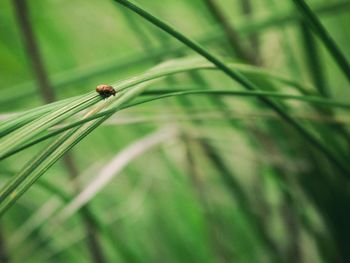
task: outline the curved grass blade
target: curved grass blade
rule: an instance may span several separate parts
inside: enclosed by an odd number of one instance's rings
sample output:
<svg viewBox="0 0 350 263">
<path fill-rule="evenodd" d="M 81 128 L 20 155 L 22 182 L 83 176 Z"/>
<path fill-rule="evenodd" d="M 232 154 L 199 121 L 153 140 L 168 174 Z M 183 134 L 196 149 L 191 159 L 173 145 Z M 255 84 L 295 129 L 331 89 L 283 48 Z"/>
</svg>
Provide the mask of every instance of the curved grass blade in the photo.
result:
<svg viewBox="0 0 350 263">
<path fill-rule="evenodd" d="M 53 76 L 51 81 L 54 87 L 65 87 L 70 84 L 79 82 L 88 78 L 113 71 L 127 69 L 130 65 L 141 64 L 151 59 L 160 58 L 172 52 L 176 53 L 185 49 L 185 46 L 172 46 L 155 48 L 152 53 L 131 54 L 124 57 L 117 57 L 109 61 L 81 70 L 77 70 L 61 73 Z M 269 17 L 253 18 L 250 20 L 234 21 L 237 26 L 237 31 L 241 34 L 247 35 L 266 30 L 276 26 L 278 27 L 299 21 L 298 15 L 291 13 L 289 10 Z M 30 95 L 35 95 L 35 87 L 33 83 L 25 83 L 8 88 L 11 89 L 22 90 L 21 94 L 9 97 L 5 94 L 12 94 L 6 89 L 4 89 L 0 97 L 0 105 L 4 105 L 11 102 L 14 98 L 17 100 L 30 97 Z M 345 12 L 350 8 L 350 4 L 348 0 L 332 3 L 327 3 L 319 5 L 315 8 L 315 12 L 326 15 L 334 15 L 332 13 Z M 198 38 L 198 42 L 204 44 L 211 44 L 218 40 L 222 39 L 222 32 L 216 28 L 212 28 L 201 37 Z"/>
<path fill-rule="evenodd" d="M 30 161 L 26 164 L 22 170 L 1 189 L 0 194 L 0 217 L 14 204 L 16 200 L 28 190 L 40 177 L 43 174 L 57 161 L 68 151 L 112 115 L 106 115 L 106 116 L 66 132 Z M 143 92 L 146 88 L 148 83 L 146 82 L 122 94 L 118 94 L 116 100 L 112 105 L 119 106 L 127 102 Z M 93 114 L 102 109 L 99 107 L 88 113 Z"/>
<path fill-rule="evenodd" d="M 186 37 L 186 36 L 169 25 L 147 12 L 143 9 L 127 0 L 114 0 L 121 4 L 135 13 L 136 13 L 175 38 L 214 64 L 228 76 L 239 83 L 245 88 L 249 90 L 259 90 L 254 84 L 238 72 L 230 69 L 227 65 L 214 55 L 210 53 L 200 45 Z M 346 165 L 324 145 L 307 130 L 290 116 L 287 112 L 277 104 L 267 98 L 259 97 L 261 101 L 278 113 L 284 120 L 292 126 L 312 145 L 325 155 L 342 174 L 348 178 L 350 177 L 350 168 Z"/>
<path fill-rule="evenodd" d="M 169 61 L 160 65 L 153 69 L 142 74 L 119 82 L 113 85 L 120 92 L 134 85 L 173 74 L 195 70 L 205 69 L 212 70 L 217 70 L 217 68 L 212 64 L 196 58 L 186 58 Z M 176 96 L 196 94 L 202 94 L 220 96 L 241 96 L 268 97 L 282 99 L 291 99 L 298 100 L 330 107 L 348 108 L 347 104 L 331 100 L 327 100 L 313 96 L 301 96 L 277 93 L 276 92 L 246 91 L 221 90 L 215 91 L 203 90 L 203 92 L 196 90 L 179 93 L 179 91 L 172 94 L 169 89 L 168 94 L 152 99 L 148 99 L 132 105 L 128 107 L 154 100 L 165 98 L 169 96 Z M 295 88 L 304 94 L 308 94 L 312 88 L 303 85 L 278 74 L 273 73 L 269 71 L 246 65 L 234 63 L 230 63 L 229 66 L 243 73 L 253 73 L 267 78 L 271 78 L 276 81 Z M 60 129 L 51 132 L 36 139 L 11 150 L 1 157 L 0 160 L 8 157 L 24 149 L 49 138 L 79 125 L 106 115 L 115 113 L 120 108 L 116 107 L 105 111 L 76 122 L 67 125 Z M 156 94 L 158 91 L 150 91 L 150 93 Z"/>
<path fill-rule="evenodd" d="M 246 91 L 224 90 L 202 90 L 196 89 L 194 90 L 160 90 L 148 91 L 142 94 L 145 95 L 160 95 L 149 98 L 143 99 L 121 107 L 114 107 L 81 120 L 71 123 L 40 137 L 14 150 L 3 157 L 4 159 L 18 152 L 34 145 L 50 138 L 75 127 L 95 119 L 116 113 L 118 111 L 139 105 L 150 102 L 171 97 L 191 95 L 223 96 L 237 97 L 235 96 L 251 97 L 255 98 L 261 96 L 283 100 L 295 100 L 323 106 L 335 108 L 350 109 L 350 104 L 348 104 L 320 97 L 312 96 L 301 96 L 288 94 L 284 94 L 276 92 L 256 91 Z"/>
<path fill-rule="evenodd" d="M 70 103 L 66 105 L 51 113 L 49 113 L 32 122 L 28 124 L 23 126 L 9 135 L 5 137 L 0 140 L 0 159 L 9 152 L 16 148 L 22 144 L 33 138 L 40 133 L 53 125 L 58 123 L 63 120 L 82 110 L 86 109 L 87 107 L 91 106 L 101 100 L 99 96 L 95 94 L 91 94 L 85 96 Z"/>
<path fill-rule="evenodd" d="M 0 138 L 30 122 L 38 117 L 43 115 L 47 113 L 58 109 L 70 102 L 71 102 L 77 99 L 77 97 L 73 98 L 71 98 L 44 105 L 22 113 L 15 114 L 15 116 L 8 119 L 7 120 L 0 123 Z"/>
</svg>

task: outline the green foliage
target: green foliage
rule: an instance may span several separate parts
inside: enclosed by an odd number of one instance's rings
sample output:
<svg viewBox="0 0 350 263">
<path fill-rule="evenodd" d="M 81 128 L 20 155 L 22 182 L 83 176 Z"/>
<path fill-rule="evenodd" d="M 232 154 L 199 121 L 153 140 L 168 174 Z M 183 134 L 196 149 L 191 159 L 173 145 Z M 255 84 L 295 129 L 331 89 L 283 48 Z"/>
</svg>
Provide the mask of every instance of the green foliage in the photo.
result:
<svg viewBox="0 0 350 263">
<path fill-rule="evenodd" d="M 349 150 L 350 144 L 348 111 L 350 107 L 349 92 L 348 35 L 342 29 L 344 21 L 349 21 L 349 2 L 291 1 L 197 1 L 152 1 L 139 5 L 127 0 L 106 1 L 99 3 L 93 1 L 27 2 L 28 8 L 20 11 L 29 16 L 33 30 L 33 43 L 24 48 L 29 32 L 14 23 L 15 17 L 9 10 L 18 8 L 18 0 L 0 2 L 0 12 L 5 30 L 0 33 L 1 72 L 0 108 L 2 112 L 0 126 L 0 246 L 1 262 L 232 262 L 345 262 L 349 256 L 350 235 Z M 40 71 L 40 59 L 56 101 L 44 104 L 37 99 L 45 99 Z M 109 83 L 117 92 L 115 96 L 103 98 L 93 90 L 98 83 Z M 41 51 L 32 55 L 34 45 Z M 240 16 L 233 19 L 231 9 Z M 241 48 L 247 56 L 239 56 Z"/>
</svg>

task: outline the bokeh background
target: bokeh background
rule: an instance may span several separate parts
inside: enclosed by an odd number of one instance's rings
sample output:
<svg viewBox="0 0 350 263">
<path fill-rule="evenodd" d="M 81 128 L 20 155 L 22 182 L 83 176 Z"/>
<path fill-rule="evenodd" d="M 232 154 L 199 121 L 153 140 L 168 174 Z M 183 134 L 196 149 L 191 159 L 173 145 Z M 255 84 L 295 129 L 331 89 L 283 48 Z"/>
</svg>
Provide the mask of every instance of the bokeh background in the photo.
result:
<svg viewBox="0 0 350 263">
<path fill-rule="evenodd" d="M 99 127 L 45 173 L 0 220 L 0 246 L 1 262 L 348 262 L 350 254 L 350 205 L 348 179 L 298 133 L 268 108 L 253 98 L 234 97 L 187 96 L 181 99 L 168 98 L 137 106 L 119 112 Z M 169 35 L 114 1 L 2 0 L 0 4 L 0 101 L 1 121 L 5 122 L 13 113 L 25 111 L 45 104 L 90 92 L 100 83 L 112 83 L 140 74 L 162 62 L 174 59 L 199 56 Z M 262 89 L 295 95 L 304 95 L 295 86 L 274 82 L 274 74 L 299 84 L 311 95 L 349 104 L 349 82 L 321 41 L 306 22 L 292 1 L 262 0 L 138 0 L 139 4 L 155 16 L 171 24 L 181 32 L 229 62 L 249 65 L 258 71 L 267 71 L 271 75 L 261 75 L 252 71 L 246 76 Z M 307 128 L 349 166 L 348 114 L 346 110 L 315 107 L 300 101 L 283 101 L 285 109 Z M 308 4 L 320 20 L 346 58 L 350 60 L 350 0 L 307 0 Z M 242 90 L 240 86 L 218 71 L 197 71 L 164 78 L 151 85 L 150 90 L 201 88 Z M 1 186 L 29 160 L 45 147 L 48 142 L 43 142 L 0 162 Z M 180 133 L 142 152 L 120 169 L 111 165 L 123 152 L 142 148 L 147 138 L 167 135 L 174 126 Z M 73 210 L 71 201 L 104 172 L 113 174 L 113 178 L 81 208 Z M 35 61 L 40 57 L 45 80 L 54 97 L 43 94 Z M 34 55 L 26 37 L 29 30 L 38 53 Z"/>
</svg>

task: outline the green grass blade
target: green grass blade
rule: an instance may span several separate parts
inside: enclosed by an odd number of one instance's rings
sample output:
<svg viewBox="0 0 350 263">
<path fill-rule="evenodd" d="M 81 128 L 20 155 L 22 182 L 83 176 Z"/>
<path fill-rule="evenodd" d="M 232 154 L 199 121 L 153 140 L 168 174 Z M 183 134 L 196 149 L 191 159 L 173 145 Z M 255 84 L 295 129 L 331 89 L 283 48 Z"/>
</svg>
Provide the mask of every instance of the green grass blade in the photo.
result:
<svg viewBox="0 0 350 263">
<path fill-rule="evenodd" d="M 7 120 L 0 123 L 0 138 L 30 122 L 40 116 L 49 112 L 57 109 L 60 108 L 70 102 L 78 98 L 70 98 L 68 99 L 59 101 L 42 106 L 22 113 L 15 114 L 15 116 Z"/>
<path fill-rule="evenodd" d="M 63 120 L 84 109 L 96 103 L 102 99 L 97 94 L 90 94 L 92 95 L 87 95 L 77 100 L 66 105 L 51 113 L 49 113 L 15 131 L 9 135 L 5 137 L 0 140 L 0 158 L 17 147 L 24 143 L 33 138 L 40 133 L 53 125 L 58 123 Z"/>
<path fill-rule="evenodd" d="M 114 86 L 119 93 L 135 85 L 167 76 L 184 72 L 189 72 L 195 70 L 217 70 L 217 68 L 212 64 L 197 58 L 187 58 L 183 59 L 172 60 L 161 64 L 151 70 L 147 71 L 144 73 L 115 83 Z M 229 66 L 238 71 L 243 73 L 256 74 L 263 77 L 272 79 L 283 84 L 294 87 L 302 93 L 307 93 L 311 88 L 302 86 L 302 85 L 277 74 L 251 66 L 244 65 L 242 64 L 230 63 Z M 0 160 L 4 159 L 19 151 L 50 137 L 62 132 L 62 129 L 59 133 L 55 131 L 41 137 L 33 141 L 21 144 L 23 145 L 14 146 L 6 151 L 0 158 Z M 117 107 L 115 110 L 111 110 L 110 114 L 116 113 Z M 26 126 L 21 129 L 27 132 Z M 37 135 L 40 130 L 36 129 L 35 131 Z M 57 116 L 57 112 L 53 112 L 54 115 Z M 33 138 L 34 134 L 28 134 Z M 40 122 L 44 120 L 36 120 Z M 13 120 L 9 120 L 10 124 Z M 82 124 L 86 121 L 82 120 Z M 55 120 L 57 124 L 57 117 Z M 37 110 L 40 111 L 41 107 Z"/>
<path fill-rule="evenodd" d="M 147 12 L 143 9 L 127 0 L 114 0 L 116 1 L 144 18 L 153 24 L 174 37 L 196 52 L 201 55 L 214 64 L 228 76 L 239 83 L 248 90 L 259 90 L 256 86 L 238 72 L 232 70 L 223 62 L 200 45 L 183 35 L 183 34 L 164 22 Z M 320 142 L 308 131 L 296 121 L 277 104 L 267 98 L 259 97 L 260 100 L 275 111 L 287 122 L 292 126 L 312 145 L 320 150 L 338 169 L 341 173 L 348 178 L 350 178 L 350 169 L 331 152 L 330 152 L 328 148 Z"/>
<path fill-rule="evenodd" d="M 159 69 L 148 71 L 143 74 L 120 81 L 113 86 L 120 92 L 137 84 L 178 73 L 202 69 L 216 70 L 217 68 L 210 63 L 200 60 L 191 58 L 189 59 L 181 59 L 170 61 L 157 67 Z M 275 92 L 249 91 L 238 91 L 230 90 L 213 91 L 203 90 L 203 92 L 196 90 L 171 94 L 170 89 L 168 93 L 162 96 L 144 100 L 128 106 L 129 107 L 155 100 L 165 98 L 171 96 L 189 95 L 194 94 L 200 94 L 225 96 L 251 96 L 256 97 L 260 96 L 265 97 L 269 97 L 279 99 L 291 99 L 298 100 L 330 107 L 348 108 L 348 104 L 330 100 L 327 101 L 323 99 L 313 96 L 301 96 L 277 93 Z M 36 139 L 15 148 L 3 155 L 0 159 L 4 159 L 20 151 L 70 129 L 92 120 L 112 114 L 123 108 L 113 107 L 110 109 L 105 111 L 67 125 L 59 129 L 52 131 L 45 135 L 43 135 Z M 230 63 L 229 66 L 243 73 L 253 73 L 282 83 L 289 86 L 295 87 L 303 93 L 309 93 L 310 87 L 305 87 L 296 82 L 284 77 L 256 67 L 233 63 Z M 159 91 L 153 91 L 153 94 L 159 94 Z"/>
<path fill-rule="evenodd" d="M 288 94 L 284 94 L 276 92 L 254 91 L 245 91 L 223 90 L 201 90 L 197 89 L 193 90 L 173 90 L 169 89 L 167 90 L 160 90 L 148 91 L 142 94 L 145 95 L 160 95 L 145 99 L 141 99 L 136 102 L 120 107 L 114 107 L 81 120 L 73 122 L 40 137 L 14 150 L 3 157 L 4 159 L 18 152 L 66 131 L 85 123 L 102 117 L 109 116 L 121 110 L 143 104 L 166 98 L 173 97 L 191 95 L 223 96 L 234 97 L 251 97 L 255 98 L 260 96 L 284 100 L 295 100 L 323 106 L 335 108 L 350 109 L 350 104 L 349 104 L 314 96 L 301 96 Z"/>
<path fill-rule="evenodd" d="M 66 132 L 30 161 L 25 166 L 22 170 L 1 189 L 0 194 L 0 217 L 15 203 L 17 199 L 27 191 L 40 177 L 43 174 L 68 151 L 102 123 L 112 115 L 108 115 L 93 121 L 75 129 Z M 146 88 L 148 83 L 144 83 L 135 87 L 127 92 L 118 95 L 115 102 L 111 105 L 119 106 L 127 102 L 143 92 Z M 100 107 L 96 107 L 96 111 L 100 110 Z"/>
<path fill-rule="evenodd" d="M 114 71 L 122 71 L 136 64 L 142 64 L 150 60 L 163 57 L 170 53 L 176 53 L 184 51 L 185 47 L 183 46 L 175 46 L 170 43 L 166 48 L 160 47 L 155 48 L 152 53 L 131 54 L 121 57 L 117 57 L 109 61 L 97 64 L 84 69 L 60 73 L 51 77 L 51 81 L 56 88 L 60 87 L 62 88 L 66 87 L 70 84 L 79 82 L 88 78 Z M 275 27 L 279 27 L 292 24 L 299 21 L 298 15 L 290 12 L 291 11 L 286 11 L 281 14 L 277 14 L 269 17 L 253 18 L 248 21 L 237 21 L 237 31 L 243 35 L 247 35 L 267 30 Z M 36 95 L 34 83 L 25 83 L 12 87 L 3 89 L 0 98 L 0 105 L 4 105 L 7 103 L 11 103 L 12 100 L 21 100 Z M 322 4 L 315 8 L 315 11 L 323 15 L 333 15 L 333 13 L 346 12 L 350 7 L 349 0 L 332 3 Z M 216 28 L 208 30 L 202 37 L 198 38 L 198 42 L 204 44 L 209 44 L 214 43 L 222 38 L 222 32 Z M 12 89 L 21 90 L 21 94 L 13 96 L 8 95 Z"/>
<path fill-rule="evenodd" d="M 321 23 L 319 19 L 307 4 L 304 0 L 292 0 L 293 2 L 300 12 L 305 20 L 324 44 L 329 52 L 333 57 L 342 71 L 350 82 L 350 65 L 345 56 L 339 48 L 336 43 Z"/>
</svg>

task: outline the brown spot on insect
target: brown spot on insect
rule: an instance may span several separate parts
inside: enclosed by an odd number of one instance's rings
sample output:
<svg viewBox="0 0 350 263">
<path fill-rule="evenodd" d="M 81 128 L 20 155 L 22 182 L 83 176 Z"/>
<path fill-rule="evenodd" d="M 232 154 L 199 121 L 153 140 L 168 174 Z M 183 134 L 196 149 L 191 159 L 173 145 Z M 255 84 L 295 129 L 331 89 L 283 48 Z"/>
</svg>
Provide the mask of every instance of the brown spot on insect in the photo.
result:
<svg viewBox="0 0 350 263">
<path fill-rule="evenodd" d="M 104 84 L 101 84 L 96 87 L 96 92 L 99 93 L 100 96 L 105 99 L 106 98 L 110 97 L 111 95 L 115 96 L 116 92 L 114 88 L 112 86 Z"/>
</svg>

